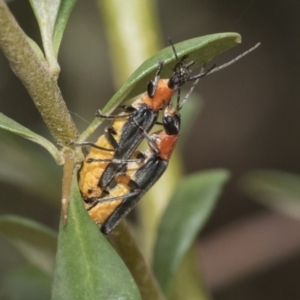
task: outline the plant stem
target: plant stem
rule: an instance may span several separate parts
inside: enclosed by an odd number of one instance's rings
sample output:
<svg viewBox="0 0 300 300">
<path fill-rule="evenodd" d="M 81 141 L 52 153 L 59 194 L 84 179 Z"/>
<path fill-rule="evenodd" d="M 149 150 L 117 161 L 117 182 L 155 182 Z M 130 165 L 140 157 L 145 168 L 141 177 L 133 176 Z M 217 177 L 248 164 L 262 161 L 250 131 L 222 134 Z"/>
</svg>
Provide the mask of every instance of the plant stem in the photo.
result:
<svg viewBox="0 0 300 300">
<path fill-rule="evenodd" d="M 72 151 L 68 148 L 64 148 L 63 154 L 64 160 L 63 174 L 62 191 L 62 197 L 61 202 L 63 223 L 66 224 L 67 220 L 68 212 L 68 208 L 71 189 L 72 177 L 75 165 L 74 160 L 74 152 Z"/>
<path fill-rule="evenodd" d="M 149 0 L 132 0 L 128 3 L 124 4 L 118 0 L 98 0 L 98 2 L 101 14 L 106 24 L 107 36 L 109 43 L 114 72 L 115 84 L 118 88 L 140 64 L 160 49 L 161 40 L 160 33 L 155 6 L 155 1 Z"/>
<path fill-rule="evenodd" d="M 114 230 L 113 232 L 109 234 L 108 239 L 114 247 L 130 271 L 140 291 L 143 300 L 163 300 L 164 298 L 159 286 L 152 273 L 147 265 L 145 260 L 128 228 L 127 223 L 123 220 Z"/>
</svg>

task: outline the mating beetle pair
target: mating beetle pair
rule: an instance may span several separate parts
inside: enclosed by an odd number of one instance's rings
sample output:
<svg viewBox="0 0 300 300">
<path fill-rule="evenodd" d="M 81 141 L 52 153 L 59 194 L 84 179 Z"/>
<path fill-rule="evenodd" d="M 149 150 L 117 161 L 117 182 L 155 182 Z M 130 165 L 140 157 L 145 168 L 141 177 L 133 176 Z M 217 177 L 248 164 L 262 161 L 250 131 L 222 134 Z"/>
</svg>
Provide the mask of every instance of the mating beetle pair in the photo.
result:
<svg viewBox="0 0 300 300">
<path fill-rule="evenodd" d="M 206 75 L 214 72 L 234 62 L 255 49 L 257 45 L 233 60 L 217 68 L 212 68 L 206 72 L 202 71 L 194 76 L 189 76 L 189 69 L 193 62 L 186 62 L 187 56 L 179 60 L 172 44 L 175 56 L 177 60 L 172 77 L 168 79 L 159 79 L 164 63 L 160 61 L 155 78 L 148 84 L 147 91 L 129 106 L 123 106 L 124 111 L 118 115 L 106 116 L 98 112 L 99 117 L 113 120 L 111 125 L 106 128 L 104 134 L 100 136 L 96 143 L 73 143 L 78 146 L 90 145 L 91 149 L 78 173 L 78 179 L 79 187 L 87 209 L 91 217 L 97 224 L 101 224 L 101 231 L 107 235 L 132 209 L 135 205 L 160 177 L 166 169 L 171 155 L 180 133 L 180 116 L 179 112 L 199 79 Z M 180 103 L 180 88 L 188 81 L 194 81 L 194 85 L 184 100 Z M 149 149 L 143 153 L 135 151 L 144 138 L 148 141 Z M 149 136 L 149 132 L 155 124 L 162 124 L 164 129 Z M 178 92 L 176 109 L 170 103 L 172 96 Z M 157 122 L 159 110 L 163 110 L 162 123 Z"/>
</svg>

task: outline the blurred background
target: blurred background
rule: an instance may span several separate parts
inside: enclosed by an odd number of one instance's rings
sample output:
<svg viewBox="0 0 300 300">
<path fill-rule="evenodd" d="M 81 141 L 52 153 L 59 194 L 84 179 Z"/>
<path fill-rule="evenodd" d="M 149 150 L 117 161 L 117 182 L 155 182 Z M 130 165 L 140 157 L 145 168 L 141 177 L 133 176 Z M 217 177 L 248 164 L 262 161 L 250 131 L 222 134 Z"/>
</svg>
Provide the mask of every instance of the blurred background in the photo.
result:
<svg viewBox="0 0 300 300">
<path fill-rule="evenodd" d="M 298 33 L 300 4 L 294 1 L 185 0 L 163 0 L 156 3 L 158 13 L 157 18 L 161 33 L 160 39 L 165 47 L 169 45 L 168 36 L 175 43 L 195 37 L 221 32 L 238 32 L 242 37 L 242 44 L 216 58 L 214 62 L 219 65 L 230 60 L 259 42 L 261 47 L 234 65 L 203 79 L 197 87 L 196 92 L 204 101 L 203 109 L 193 125 L 185 144 L 183 157 L 186 173 L 213 168 L 226 168 L 232 172 L 232 178 L 226 187 L 216 208 L 199 240 L 199 270 L 203 271 L 205 279 L 214 299 L 218 300 L 235 299 L 300 299 L 300 226 L 295 207 L 293 216 L 274 211 L 246 196 L 239 184 L 241 177 L 249 171 L 260 169 L 279 170 L 296 174 L 300 174 L 300 139 L 299 135 L 300 119 L 299 51 L 300 37 Z M 97 109 L 102 108 L 115 91 L 107 40 L 102 22 L 95 1 L 78 1 L 67 26 L 59 56 L 61 71 L 59 82 L 63 95 L 80 131 L 84 130 L 91 121 Z M 15 214 L 34 219 L 56 229 L 59 221 L 60 190 L 53 188 L 60 185 L 60 168 L 56 166 L 46 151 L 31 143 L 1 131 L 0 154 L 0 174 L 1 214 Z M 10 68 L 4 56 L 0 52 L 0 111 L 38 134 L 51 138 L 26 90 Z M 30 6 L 26 1 L 10 1 L 9 5 L 21 26 L 29 36 L 40 42 L 39 31 Z M 4 272 L 23 259 L 6 242 L 1 247 L 1 257 L 7 257 L 2 268 Z M 43 201 L 39 201 L 42 194 L 15 185 L 15 177 L 31 186 L 38 185 L 44 192 Z M 33 176 L 40 181 L 29 182 L 32 172 L 39 172 Z M 53 197 L 57 197 L 57 208 L 50 204 Z M 29 152 L 37 156 L 33 163 L 28 157 Z M 128 37 L 129 45 L 134 37 Z"/>
</svg>

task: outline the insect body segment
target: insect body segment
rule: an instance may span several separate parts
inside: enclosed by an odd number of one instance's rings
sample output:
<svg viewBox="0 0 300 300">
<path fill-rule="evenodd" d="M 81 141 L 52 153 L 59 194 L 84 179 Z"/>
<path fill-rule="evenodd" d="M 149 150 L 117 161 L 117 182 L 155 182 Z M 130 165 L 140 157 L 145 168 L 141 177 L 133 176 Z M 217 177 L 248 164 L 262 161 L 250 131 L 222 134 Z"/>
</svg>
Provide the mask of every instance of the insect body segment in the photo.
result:
<svg viewBox="0 0 300 300">
<path fill-rule="evenodd" d="M 78 173 L 78 182 L 80 191 L 83 198 L 86 202 L 90 202 L 94 200 L 93 199 L 101 197 L 104 190 L 99 184 L 100 177 L 102 176 L 103 172 L 106 168 L 113 158 L 117 146 L 125 123 L 127 122 L 127 118 L 122 118 L 124 119 L 119 119 L 114 122 L 114 127 L 112 128 L 111 126 L 107 127 L 104 134 L 100 136 L 95 144 L 88 143 L 74 144 L 78 146 L 86 145 L 90 145 L 91 149 L 88 155 L 86 156 L 81 168 Z"/>
<path fill-rule="evenodd" d="M 131 162 L 127 164 L 126 174 L 119 173 L 115 177 L 115 181 L 117 185 L 113 190 L 114 201 L 106 201 L 107 197 L 101 198 L 98 199 L 91 204 L 85 203 L 85 206 L 88 211 L 91 218 L 98 224 L 103 224 L 122 202 L 123 200 L 122 196 L 130 194 L 132 190 L 139 191 L 139 188 L 131 178 L 134 178 L 134 174 L 140 166 L 137 162 Z M 108 198 L 112 198 L 111 194 L 110 192 Z"/>
</svg>

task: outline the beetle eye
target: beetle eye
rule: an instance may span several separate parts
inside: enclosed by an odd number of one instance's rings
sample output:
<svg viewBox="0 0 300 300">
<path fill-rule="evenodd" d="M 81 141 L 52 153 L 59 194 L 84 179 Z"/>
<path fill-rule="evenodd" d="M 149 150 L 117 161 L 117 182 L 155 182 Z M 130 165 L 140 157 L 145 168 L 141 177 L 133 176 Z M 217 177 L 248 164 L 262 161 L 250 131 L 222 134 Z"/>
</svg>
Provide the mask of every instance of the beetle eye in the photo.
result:
<svg viewBox="0 0 300 300">
<path fill-rule="evenodd" d="M 180 129 L 180 117 L 177 113 L 177 115 L 171 116 L 165 116 L 163 119 L 163 124 L 165 132 L 169 135 L 175 135 L 179 133 Z"/>
<path fill-rule="evenodd" d="M 179 88 L 179 84 L 180 82 L 178 74 L 174 74 L 176 75 L 172 75 L 174 76 L 170 78 L 172 79 L 169 80 L 168 87 L 173 90 L 177 90 Z"/>
<path fill-rule="evenodd" d="M 152 80 L 148 83 L 147 88 L 147 92 L 150 98 L 153 98 L 154 95 L 156 90 L 154 82 Z"/>
</svg>

